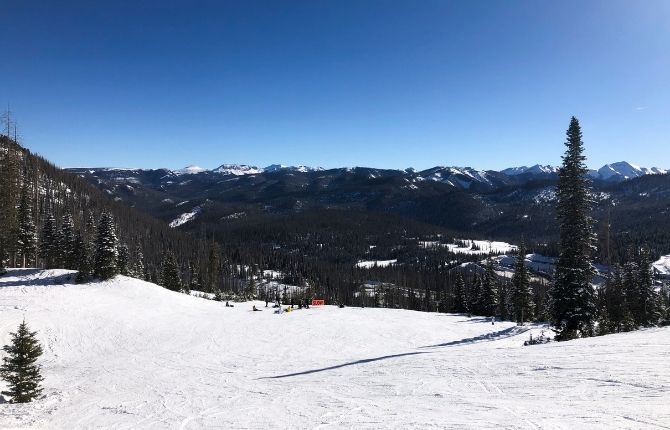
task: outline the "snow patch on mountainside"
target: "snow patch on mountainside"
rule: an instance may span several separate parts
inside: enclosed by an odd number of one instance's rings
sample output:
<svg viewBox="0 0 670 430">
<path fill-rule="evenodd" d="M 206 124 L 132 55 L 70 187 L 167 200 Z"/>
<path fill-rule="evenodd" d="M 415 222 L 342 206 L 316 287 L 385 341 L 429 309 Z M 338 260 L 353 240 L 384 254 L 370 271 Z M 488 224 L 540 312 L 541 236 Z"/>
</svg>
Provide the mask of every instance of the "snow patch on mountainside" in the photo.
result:
<svg viewBox="0 0 670 430">
<path fill-rule="evenodd" d="M 238 176 L 258 174 L 263 173 L 263 169 L 259 168 L 255 166 L 232 164 L 224 164 L 211 171 L 217 173 L 224 175 L 233 175 Z"/>
<path fill-rule="evenodd" d="M 190 211 L 191 212 L 184 213 L 169 223 L 170 228 L 175 228 L 193 220 L 202 210 L 202 206 L 197 206 Z"/>
<path fill-rule="evenodd" d="M 657 261 L 653 263 L 653 269 L 656 274 L 662 277 L 670 277 L 670 255 L 661 256 Z"/>
<path fill-rule="evenodd" d="M 358 268 L 363 268 L 368 269 L 374 267 L 387 267 L 391 265 L 393 265 L 397 263 L 397 259 L 394 259 L 390 260 L 383 260 L 363 261 L 357 262 L 355 266 Z"/>
<path fill-rule="evenodd" d="M 524 166 L 508 168 L 500 172 L 509 176 L 514 176 L 528 173 L 537 175 L 544 174 L 554 174 L 558 172 L 559 168 L 554 166 L 546 165 L 541 165 L 537 164 L 530 167 Z"/>
</svg>

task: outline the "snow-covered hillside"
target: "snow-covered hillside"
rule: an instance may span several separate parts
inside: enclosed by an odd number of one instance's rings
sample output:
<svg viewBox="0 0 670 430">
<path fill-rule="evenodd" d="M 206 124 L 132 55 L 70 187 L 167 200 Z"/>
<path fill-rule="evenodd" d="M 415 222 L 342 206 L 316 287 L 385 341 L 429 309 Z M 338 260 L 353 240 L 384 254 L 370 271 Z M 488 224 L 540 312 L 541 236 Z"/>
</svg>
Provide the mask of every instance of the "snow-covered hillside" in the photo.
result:
<svg viewBox="0 0 670 430">
<path fill-rule="evenodd" d="M 322 307 L 275 315 L 268 309 L 253 313 L 249 302 L 228 309 L 221 303 L 174 293 L 149 283 L 124 277 L 105 282 L 73 286 L 71 271 L 14 269 L 0 279 L 0 341 L 4 342 L 24 317 L 44 345 L 43 369 L 46 398 L 27 405 L 0 404 L 0 428 L 76 429 L 81 428 L 170 428 L 191 429 L 216 428 L 355 428 L 360 429 L 407 428 L 659 428 L 670 423 L 670 374 L 667 370 L 670 327 L 533 347 L 520 346 L 529 334 L 509 323 L 492 324 L 479 318 L 399 310 Z"/>
</svg>

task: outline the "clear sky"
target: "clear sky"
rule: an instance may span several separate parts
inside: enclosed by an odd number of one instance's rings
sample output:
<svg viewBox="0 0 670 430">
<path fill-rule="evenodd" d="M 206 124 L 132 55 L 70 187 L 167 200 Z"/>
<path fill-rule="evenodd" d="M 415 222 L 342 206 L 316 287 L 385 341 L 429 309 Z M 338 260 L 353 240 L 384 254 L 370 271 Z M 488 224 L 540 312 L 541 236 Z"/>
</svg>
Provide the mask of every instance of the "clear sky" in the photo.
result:
<svg viewBox="0 0 670 430">
<path fill-rule="evenodd" d="M 25 145 L 61 166 L 181 167 L 193 163 L 210 169 L 224 163 L 317 165 L 326 167 L 367 166 L 395 168 L 454 165 L 493 169 L 519 165 L 559 163 L 565 132 L 572 114 L 581 119 L 590 167 L 623 160 L 643 165 L 670 168 L 670 0 L 622 1 L 472 1 L 425 0 L 185 1 L 66 1 L 0 0 L 0 104 L 11 103 Z"/>
</svg>

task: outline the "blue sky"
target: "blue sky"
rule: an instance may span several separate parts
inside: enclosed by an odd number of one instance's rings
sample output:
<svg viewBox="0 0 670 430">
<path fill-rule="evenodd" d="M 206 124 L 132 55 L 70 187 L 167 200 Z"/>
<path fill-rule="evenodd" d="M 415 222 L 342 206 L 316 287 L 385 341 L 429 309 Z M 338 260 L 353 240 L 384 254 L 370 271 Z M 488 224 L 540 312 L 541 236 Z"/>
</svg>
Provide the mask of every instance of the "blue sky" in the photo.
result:
<svg viewBox="0 0 670 430">
<path fill-rule="evenodd" d="M 0 105 L 10 103 L 25 145 L 61 166 L 181 167 L 193 163 L 210 169 L 224 163 L 317 165 L 327 167 L 358 165 L 395 168 L 455 165 L 492 169 L 535 163 L 559 164 L 565 130 L 572 114 L 581 119 L 590 166 L 623 160 L 649 166 L 670 168 L 670 1 L 446 1 L 311 0 L 307 1 L 64 1 L 0 0 L 0 49 L 3 59 L 0 69 Z"/>
</svg>

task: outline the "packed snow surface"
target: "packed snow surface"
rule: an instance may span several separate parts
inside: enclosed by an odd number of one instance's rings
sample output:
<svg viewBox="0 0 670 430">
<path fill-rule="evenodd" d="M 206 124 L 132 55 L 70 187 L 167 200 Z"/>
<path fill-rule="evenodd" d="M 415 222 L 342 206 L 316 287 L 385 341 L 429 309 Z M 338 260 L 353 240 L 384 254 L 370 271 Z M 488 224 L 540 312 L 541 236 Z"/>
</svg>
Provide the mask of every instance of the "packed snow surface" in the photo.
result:
<svg viewBox="0 0 670 430">
<path fill-rule="evenodd" d="M 670 373 L 667 366 L 670 352 L 670 327 L 527 348 L 520 344 L 538 329 L 462 316 L 388 309 L 319 307 L 276 315 L 261 302 L 254 302 L 263 312 L 252 312 L 250 301 L 227 309 L 224 304 L 169 291 L 149 283 L 120 276 L 111 281 L 73 286 L 73 271 L 14 269 L 0 279 L 0 339 L 4 344 L 24 317 L 43 343 L 44 398 L 29 404 L 0 404 L 0 428 L 75 429 L 101 428 L 126 429 L 354 428 L 359 429 L 453 428 L 565 429 L 666 428 L 670 422 Z"/>
</svg>

